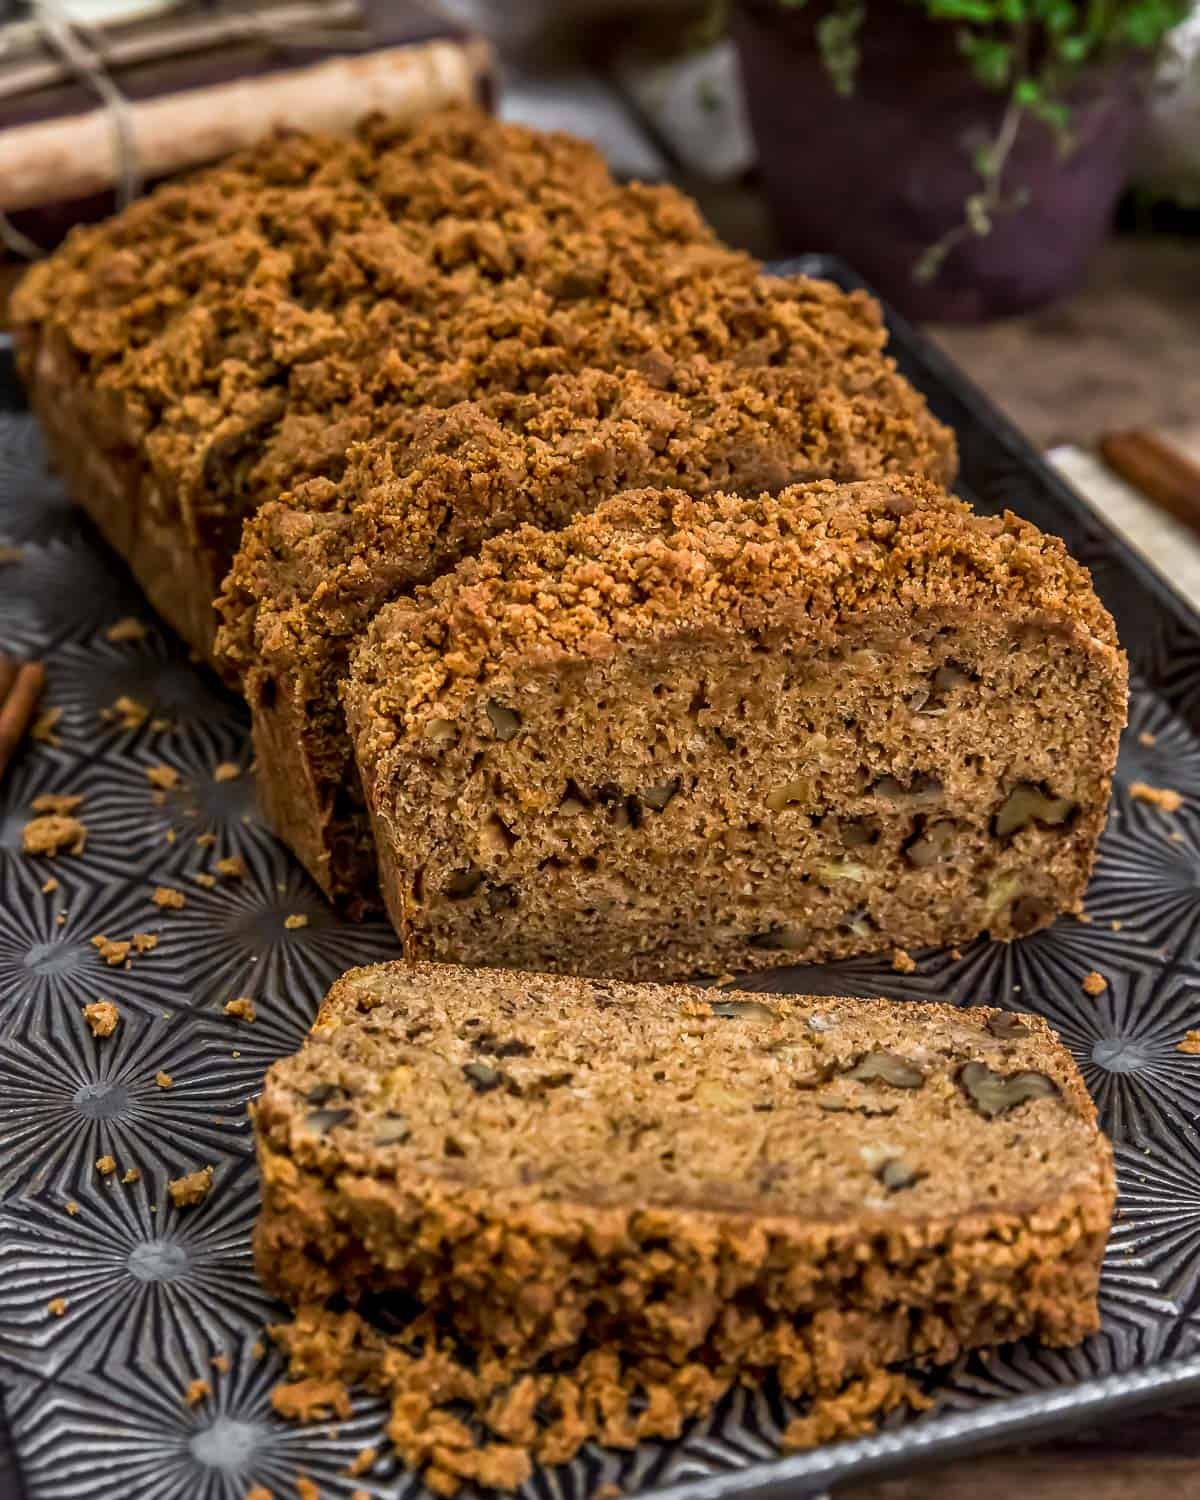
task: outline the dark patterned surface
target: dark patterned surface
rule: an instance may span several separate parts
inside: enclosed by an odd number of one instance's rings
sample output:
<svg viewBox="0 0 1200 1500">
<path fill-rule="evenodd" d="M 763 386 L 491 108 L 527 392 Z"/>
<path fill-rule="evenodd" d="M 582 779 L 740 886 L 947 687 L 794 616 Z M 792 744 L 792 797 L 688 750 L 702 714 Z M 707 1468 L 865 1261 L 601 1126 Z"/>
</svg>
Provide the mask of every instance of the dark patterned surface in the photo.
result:
<svg viewBox="0 0 1200 1500">
<path fill-rule="evenodd" d="M 360 1449 L 380 1441 L 381 1409 L 367 1401 L 335 1429 L 279 1423 L 269 1411 L 277 1361 L 254 1346 L 272 1307 L 257 1287 L 248 1250 L 257 1190 L 245 1108 L 269 1061 L 296 1047 L 328 983 L 346 967 L 395 952 L 386 930 L 341 925 L 258 820 L 243 711 L 157 626 L 127 577 L 46 475 L 38 435 L 23 413 L 0 410 L 0 544 L 20 546 L 21 559 L 0 569 L 0 649 L 45 657 L 59 743 L 31 745 L 0 790 L 0 1370 L 26 1500 L 239 1500 L 255 1482 L 289 1497 L 303 1472 L 329 1497 L 420 1495 L 420 1487 L 384 1460 L 364 1479 L 341 1472 Z M 1117 1146 L 1122 1203 L 1103 1278 L 1104 1331 L 1074 1351 L 1015 1348 L 964 1362 L 936 1380 L 937 1410 L 854 1443 L 779 1460 L 775 1441 L 789 1413 L 770 1392 L 742 1392 L 675 1444 L 648 1444 L 630 1456 L 593 1451 L 528 1485 L 529 1499 L 585 1500 L 608 1478 L 630 1490 L 670 1486 L 690 1500 L 739 1492 L 795 1496 L 839 1478 L 1073 1425 L 1121 1407 L 1180 1398 L 1200 1388 L 1200 1058 L 1176 1050 L 1200 1016 L 1200 626 L 939 359 L 899 327 L 900 361 L 961 438 L 964 492 L 986 510 L 1005 504 L 1061 535 L 1093 569 L 1135 661 L 1136 685 L 1113 811 L 1088 903 L 1091 925 L 1070 921 L 1009 947 L 979 943 L 959 955 L 928 953 L 909 977 L 875 959 L 758 977 L 759 986 L 1026 1006 L 1047 1014 L 1079 1060 Z M 87 851 L 49 861 L 19 852 L 30 800 L 43 792 L 83 793 Z M 167 1180 L 211 1162 L 215 1188 L 201 1206 L 176 1210 L 165 1193 Z M 124 969 L 106 966 L 91 937 L 128 938 L 135 931 L 157 933 L 159 945 Z M 117 1000 L 123 1019 L 114 1037 L 95 1040 L 79 1010 L 100 995 Z M 1131 780 L 1179 788 L 1188 801 L 1170 817 L 1129 797 Z M 100 714 L 124 694 L 148 708 L 147 722 L 130 729 Z M 105 630 L 129 614 L 150 626 L 143 641 L 109 642 Z M 223 1015 L 225 1000 L 252 995 L 259 1019 L 250 1026 Z M 184 910 L 161 912 L 149 899 L 160 883 L 185 892 Z M 197 882 L 228 854 L 241 855 L 245 876 Z M 156 795 L 145 772 L 156 765 L 179 772 L 179 788 Z M 0 1500 L 21 1492 L 0 1440 Z M 1097 968 L 1110 982 L 1098 1000 L 1083 994 L 1081 978 Z M 183 1397 L 193 1379 L 207 1378 L 212 1394 L 190 1407 Z M 101 1178 L 94 1161 L 113 1155 L 119 1170 Z M 5 368 L 0 403 L 18 401 Z M 224 762 L 242 768 L 234 780 L 215 776 Z"/>
</svg>

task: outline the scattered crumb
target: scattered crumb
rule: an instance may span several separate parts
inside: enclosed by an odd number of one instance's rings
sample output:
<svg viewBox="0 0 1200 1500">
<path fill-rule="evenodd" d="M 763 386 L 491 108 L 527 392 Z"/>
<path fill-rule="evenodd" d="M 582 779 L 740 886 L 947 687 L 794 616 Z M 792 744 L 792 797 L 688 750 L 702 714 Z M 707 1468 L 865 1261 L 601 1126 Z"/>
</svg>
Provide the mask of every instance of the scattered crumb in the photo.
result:
<svg viewBox="0 0 1200 1500">
<path fill-rule="evenodd" d="M 74 856 L 83 853 L 86 844 L 87 832 L 86 826 L 78 818 L 53 814 L 34 817 L 25 824 L 22 837 L 22 850 L 28 854 L 53 856 L 65 850 Z"/>
<path fill-rule="evenodd" d="M 320 1493 L 317 1485 L 305 1476 L 299 1475 L 296 1479 L 296 1488 L 297 1500 L 320 1500 Z"/>
<path fill-rule="evenodd" d="M 82 1007 L 82 1013 L 94 1036 L 102 1038 L 110 1036 L 115 1030 L 120 1018 L 117 1006 L 110 1000 L 98 1000 Z"/>
<path fill-rule="evenodd" d="M 275 1500 L 274 1493 L 262 1485 L 256 1485 L 251 1490 L 246 1493 L 245 1500 Z"/>
<path fill-rule="evenodd" d="M 1182 833 L 1177 831 L 1173 831 L 1168 835 L 1169 841 L 1176 843 L 1180 843 L 1184 842 L 1184 837 Z"/>
<path fill-rule="evenodd" d="M 1183 1039 L 1175 1049 L 1180 1052 L 1191 1055 L 1200 1055 L 1200 1029 L 1188 1030 Z"/>
<path fill-rule="evenodd" d="M 149 715 L 149 709 L 139 701 L 127 695 L 122 695 L 109 707 L 100 710 L 100 718 L 106 722 L 116 722 L 121 729 L 128 731 L 136 730 L 144 724 Z"/>
<path fill-rule="evenodd" d="M 179 770 L 161 763 L 146 768 L 146 779 L 153 786 L 159 789 L 167 791 L 177 789 L 181 781 Z"/>
<path fill-rule="evenodd" d="M 212 1357 L 210 1362 L 214 1369 L 223 1374 L 228 1372 L 230 1368 L 230 1363 L 228 1355 L 224 1353 L 220 1353 Z"/>
<path fill-rule="evenodd" d="M 155 1076 L 155 1082 L 160 1089 L 167 1089 L 173 1086 L 173 1076 L 163 1070 L 159 1070 Z"/>
<path fill-rule="evenodd" d="M 206 889 L 211 889 L 215 887 L 217 882 L 215 876 L 210 873 L 204 872 L 196 872 L 193 877 L 197 884 Z"/>
<path fill-rule="evenodd" d="M 135 1167 L 130 1167 L 123 1175 L 121 1179 L 122 1184 L 133 1184 L 140 1180 L 141 1176 L 141 1172 L 139 1168 Z"/>
<path fill-rule="evenodd" d="M 350 1500 L 372 1500 L 365 1490 L 356 1488 L 351 1495 Z"/>
<path fill-rule="evenodd" d="M 105 631 L 105 638 L 112 643 L 140 642 L 145 639 L 148 633 L 148 627 L 134 616 L 121 618 Z"/>
<path fill-rule="evenodd" d="M 209 1165 L 194 1172 L 168 1182 L 168 1192 L 176 1207 L 191 1206 L 202 1202 L 212 1188 L 214 1167 Z"/>
<path fill-rule="evenodd" d="M 29 731 L 30 737 L 34 740 L 57 748 L 62 744 L 55 731 L 64 711 L 58 707 L 52 707 L 44 710 L 36 717 Z"/>
<path fill-rule="evenodd" d="M 44 894 L 51 894 L 59 889 L 59 881 L 54 877 L 49 877 L 43 884 L 41 889 Z"/>
<path fill-rule="evenodd" d="M 175 830 L 168 828 L 164 834 L 164 840 L 169 845 L 173 845 L 177 839 L 177 834 Z"/>
<path fill-rule="evenodd" d="M 1093 917 L 1085 911 L 1075 913 L 1077 921 L 1084 925 L 1091 925 L 1093 922 Z"/>
<path fill-rule="evenodd" d="M 163 886 L 159 886 L 155 890 L 151 899 L 155 905 L 162 909 L 180 910 L 186 906 L 186 898 L 183 892 L 173 888 Z"/>
<path fill-rule="evenodd" d="M 84 799 L 82 795 L 42 794 L 32 800 L 30 807 L 36 813 L 49 813 L 63 815 L 71 814 L 83 804 Z"/>
<path fill-rule="evenodd" d="M 907 951 L 901 948 L 897 948 L 892 951 L 891 958 L 891 966 L 894 971 L 906 974 L 915 972 L 917 967 L 916 962 Z"/>
<path fill-rule="evenodd" d="M 951 948 L 949 955 L 953 961 L 961 961 L 963 956 L 961 950 L 957 948 Z"/>
<path fill-rule="evenodd" d="M 309 916 L 305 914 L 298 914 L 294 913 L 287 916 L 284 921 L 284 925 L 286 929 L 293 930 L 304 928 L 309 925 Z"/>
<path fill-rule="evenodd" d="M 24 556 L 23 551 L 18 547 L 8 544 L 0 545 L 0 566 L 8 566 L 20 563 Z"/>
<path fill-rule="evenodd" d="M 240 1051 L 235 1049 L 231 1051 L 231 1057 L 234 1059 L 239 1059 L 242 1055 Z"/>
<path fill-rule="evenodd" d="M 205 832 L 196 836 L 195 841 L 197 846 L 206 848 L 214 846 L 217 841 L 216 834 L 209 832 Z"/>
<path fill-rule="evenodd" d="M 251 1353 L 253 1358 L 257 1361 L 261 1360 L 265 1355 L 266 1349 L 265 1342 L 261 1339 L 256 1339 L 251 1347 Z"/>
<path fill-rule="evenodd" d="M 1122 928 L 1122 922 L 1118 919 L 1113 919 L 1110 924 L 1110 927 L 1113 932 L 1119 932 Z"/>
<path fill-rule="evenodd" d="M 213 779 L 217 782 L 227 782 L 238 778 L 241 773 L 241 767 L 232 762 L 221 762 L 214 768 Z"/>
<path fill-rule="evenodd" d="M 202 1378 L 196 1378 L 189 1383 L 185 1395 L 185 1400 L 188 1406 L 194 1406 L 209 1398 L 211 1394 L 211 1388 L 208 1381 Z"/>
<path fill-rule="evenodd" d="M 1150 804 L 1167 813 L 1178 811 L 1184 800 L 1182 794 L 1173 788 L 1158 788 L 1137 780 L 1129 785 L 1129 792 L 1132 798 Z"/>
<path fill-rule="evenodd" d="M 378 1450 L 373 1447 L 366 1447 L 359 1452 L 343 1472 L 349 1477 L 360 1477 L 368 1472 L 376 1464 L 378 1457 Z"/>
<path fill-rule="evenodd" d="M 1098 972 L 1094 970 L 1088 973 L 1082 981 L 1082 987 L 1085 993 L 1092 997 L 1097 997 L 1108 988 L 1108 980 Z"/>
<path fill-rule="evenodd" d="M 68 1200 L 64 1205 L 65 1210 L 69 1216 L 74 1217 L 79 1213 L 79 1204 L 74 1200 Z"/>
<path fill-rule="evenodd" d="M 64 910 L 57 915 L 55 919 L 58 926 L 65 925 L 67 918 L 67 912 Z"/>
<path fill-rule="evenodd" d="M 619 1500 L 623 1492 L 618 1484 L 612 1481 L 608 1481 L 598 1485 L 590 1500 Z"/>
<path fill-rule="evenodd" d="M 246 874 L 245 862 L 241 856 L 235 855 L 216 860 L 216 869 L 220 875 L 228 879 L 244 878 Z"/>
<path fill-rule="evenodd" d="M 1149 729 L 1144 729 L 1138 736 L 1138 745 L 1144 745 L 1148 751 L 1158 744 L 1158 736 L 1150 733 Z"/>
<path fill-rule="evenodd" d="M 132 938 L 133 946 L 140 955 L 152 951 L 158 944 L 158 936 L 152 933 L 135 932 Z"/>
<path fill-rule="evenodd" d="M 91 938 L 92 945 L 97 948 L 100 957 L 104 959 L 109 966 L 116 966 L 126 961 L 133 946 L 132 940 L 113 940 L 104 935 L 98 935 Z"/>
<path fill-rule="evenodd" d="M 47 1303 L 47 1310 L 53 1317 L 62 1317 L 68 1309 L 68 1303 L 66 1299 L 60 1296 L 52 1299 Z"/>
<path fill-rule="evenodd" d="M 111 1155 L 104 1155 L 96 1160 L 95 1164 L 95 1168 L 98 1173 L 103 1176 L 108 1176 L 115 1172 L 117 1163 Z"/>
<path fill-rule="evenodd" d="M 244 1020 L 248 1023 L 253 1023 L 256 1019 L 256 1008 L 253 999 L 249 997 L 238 997 L 227 1002 L 223 1008 L 225 1014 Z"/>
</svg>

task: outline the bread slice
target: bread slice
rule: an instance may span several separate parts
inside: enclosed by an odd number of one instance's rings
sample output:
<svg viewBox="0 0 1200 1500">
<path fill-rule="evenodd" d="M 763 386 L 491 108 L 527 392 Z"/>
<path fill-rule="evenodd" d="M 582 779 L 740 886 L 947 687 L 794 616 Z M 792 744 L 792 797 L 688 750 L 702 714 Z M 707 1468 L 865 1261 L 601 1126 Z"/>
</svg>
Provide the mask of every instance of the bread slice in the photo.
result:
<svg viewBox="0 0 1200 1500">
<path fill-rule="evenodd" d="M 985 930 L 1002 939 L 1037 928 L 1080 903 L 1105 815 L 1126 700 L 1126 664 L 1109 617 L 1062 544 L 1011 515 L 984 519 L 924 480 L 899 479 L 840 486 L 823 482 L 753 499 L 639 491 L 620 497 L 556 534 L 523 528 L 498 539 L 414 598 L 379 612 L 354 662 L 344 697 L 377 843 L 384 897 L 410 957 L 639 978 L 676 978 L 964 941 Z"/>
<path fill-rule="evenodd" d="M 461 1479 L 511 1485 L 527 1475 L 529 1457 L 558 1462 L 592 1436 L 617 1445 L 672 1434 L 734 1384 L 775 1375 L 787 1396 L 820 1396 L 900 1361 L 947 1362 L 966 1349 L 1029 1335 L 1068 1345 L 1095 1329 L 1098 1274 L 1114 1199 L 1111 1153 L 1075 1064 L 1042 1019 L 979 1008 L 772 996 L 427 965 L 393 964 L 353 971 L 334 986 L 302 1051 L 272 1066 L 254 1114 L 264 1198 L 254 1241 L 260 1276 L 299 1316 L 275 1334 L 291 1357 L 291 1384 L 275 1394 L 280 1411 L 339 1406 L 339 1381 L 362 1379 L 393 1396 L 390 1433 L 403 1458 L 445 1491 Z M 481 1427 L 472 1430 L 444 1409 L 465 1400 Z"/>
<path fill-rule="evenodd" d="M 299 134 L 262 143 L 223 164 L 165 185 L 106 224 L 81 230 L 25 278 L 12 303 L 16 348 L 31 400 L 72 492 L 132 569 L 154 604 L 194 648 L 211 655 L 216 624 L 211 605 L 236 548 L 245 516 L 310 474 L 337 476 L 352 441 L 402 425 L 414 407 L 447 404 L 495 390 L 536 388 L 551 372 L 594 364 L 617 369 L 686 352 L 735 352 L 746 363 L 794 364 L 843 391 L 864 391 L 890 370 L 880 312 L 870 298 L 804 279 L 767 279 L 756 260 L 721 246 L 691 202 L 669 186 L 617 185 L 592 147 L 461 110 L 405 128 L 369 120 L 351 141 Z"/>
<path fill-rule="evenodd" d="M 626 488 L 665 483 L 698 495 L 721 489 L 774 490 L 800 479 L 920 471 L 942 478 L 953 463 L 953 442 L 901 376 L 882 376 L 868 396 L 816 390 L 808 373 L 693 358 L 660 369 L 655 382 L 630 371 L 618 376 L 593 369 L 551 379 L 537 395 L 504 394 L 420 417 L 406 439 L 376 440 L 356 448 L 340 481 L 314 480 L 280 502 L 267 504 L 246 524 L 241 547 L 217 605 L 223 621 L 217 648 L 238 673 L 252 712 L 262 800 L 270 821 L 327 894 L 349 911 L 379 899 L 374 852 L 338 694 L 350 651 L 380 606 L 449 568 L 494 534 L 525 521 L 554 528 Z"/>
</svg>

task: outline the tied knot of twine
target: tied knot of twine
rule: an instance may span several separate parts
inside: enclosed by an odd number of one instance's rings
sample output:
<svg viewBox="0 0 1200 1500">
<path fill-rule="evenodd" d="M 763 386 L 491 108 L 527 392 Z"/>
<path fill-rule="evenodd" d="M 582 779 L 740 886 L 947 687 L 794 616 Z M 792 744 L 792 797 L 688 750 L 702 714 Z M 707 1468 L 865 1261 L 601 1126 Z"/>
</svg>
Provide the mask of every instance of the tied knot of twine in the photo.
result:
<svg viewBox="0 0 1200 1500">
<path fill-rule="evenodd" d="M 72 21 L 62 8 L 61 0 L 32 0 L 32 20 L 45 46 L 57 56 L 66 70 L 97 95 L 109 114 L 115 167 L 114 182 L 117 210 L 123 209 L 141 193 L 144 184 L 138 157 L 131 102 L 109 72 L 101 47 L 84 24 Z M 258 8 L 233 11 L 222 8 L 219 17 L 223 41 L 251 41 L 308 46 L 335 44 L 340 48 L 370 46 L 370 37 L 344 26 L 295 25 L 295 18 L 281 9 L 276 15 Z M 45 252 L 0 212 L 0 243 L 22 259 L 39 260 Z M 356 4 L 351 7 L 361 21 Z"/>
</svg>

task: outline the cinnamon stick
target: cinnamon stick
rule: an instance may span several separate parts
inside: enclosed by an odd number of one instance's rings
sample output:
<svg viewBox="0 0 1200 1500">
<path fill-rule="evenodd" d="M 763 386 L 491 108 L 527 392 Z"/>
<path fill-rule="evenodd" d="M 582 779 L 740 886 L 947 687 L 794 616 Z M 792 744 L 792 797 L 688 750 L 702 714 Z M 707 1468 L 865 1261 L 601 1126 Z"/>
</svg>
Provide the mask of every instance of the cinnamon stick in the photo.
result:
<svg viewBox="0 0 1200 1500">
<path fill-rule="evenodd" d="M 18 667 L 6 659 L 5 668 L 14 668 L 11 678 L 0 702 L 0 780 L 2 780 L 14 755 L 28 731 L 44 687 L 45 675 L 44 666 L 39 662 L 25 662 Z"/>
<path fill-rule="evenodd" d="M 1106 434 L 1099 442 L 1099 453 L 1110 468 L 1152 502 L 1200 535 L 1200 466 L 1156 433 L 1142 429 Z"/>
</svg>

